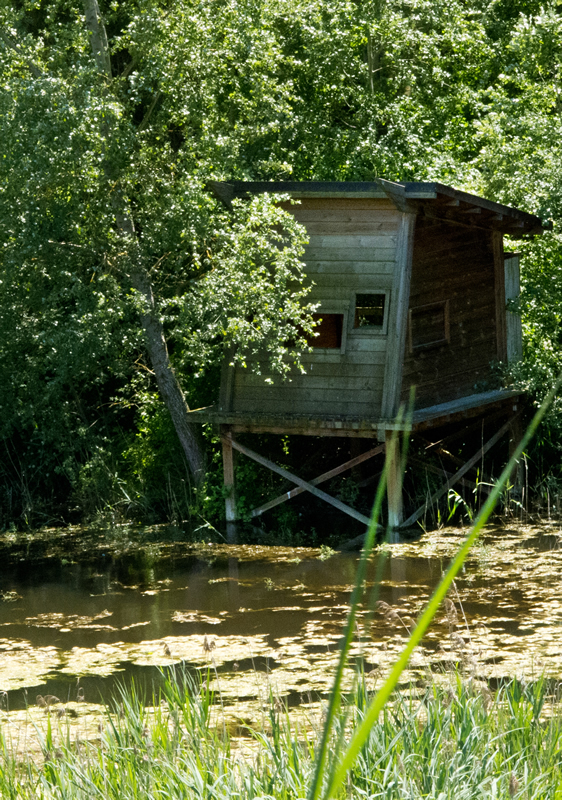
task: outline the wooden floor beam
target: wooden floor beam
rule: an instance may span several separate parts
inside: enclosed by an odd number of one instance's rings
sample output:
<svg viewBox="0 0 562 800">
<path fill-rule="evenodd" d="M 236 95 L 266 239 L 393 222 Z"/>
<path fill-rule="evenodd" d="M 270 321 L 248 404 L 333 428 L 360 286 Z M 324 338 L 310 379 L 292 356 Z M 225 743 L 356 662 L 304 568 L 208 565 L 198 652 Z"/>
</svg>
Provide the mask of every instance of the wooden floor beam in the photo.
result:
<svg viewBox="0 0 562 800">
<path fill-rule="evenodd" d="M 310 483 L 301 479 L 287 470 L 281 467 L 250 449 L 242 445 L 234 439 L 231 439 L 232 447 L 243 454 L 265 467 L 289 480 L 310 493 L 346 514 L 368 526 L 370 523 L 370 519 L 354 509 L 319 489 Z"/>
<path fill-rule="evenodd" d="M 385 445 L 381 444 L 374 448 L 315 478 L 310 480 L 311 485 L 316 486 L 356 466 L 385 451 Z M 301 486 L 297 487 L 275 498 L 256 508 L 251 511 L 251 517 L 257 517 L 274 507 L 283 503 L 299 495 L 307 490 Z"/>
</svg>

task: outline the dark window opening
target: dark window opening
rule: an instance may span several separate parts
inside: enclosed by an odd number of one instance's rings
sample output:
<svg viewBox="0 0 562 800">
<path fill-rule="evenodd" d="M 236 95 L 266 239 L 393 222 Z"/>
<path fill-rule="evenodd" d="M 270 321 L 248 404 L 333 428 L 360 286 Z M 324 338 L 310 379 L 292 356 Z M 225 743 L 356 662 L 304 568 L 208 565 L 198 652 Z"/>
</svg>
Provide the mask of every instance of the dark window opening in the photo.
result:
<svg viewBox="0 0 562 800">
<path fill-rule="evenodd" d="M 443 345 L 449 343 L 449 320 L 448 301 L 442 301 L 437 303 L 430 304 L 410 309 L 409 316 L 409 327 L 410 353 Z"/>
<path fill-rule="evenodd" d="M 354 326 L 356 328 L 377 328 L 382 329 L 384 321 L 386 297 L 386 294 L 372 294 L 356 294 L 356 300 Z"/>
<path fill-rule="evenodd" d="M 316 327 L 314 331 L 316 335 L 310 336 L 308 339 L 310 345 L 315 348 L 340 349 L 342 345 L 342 338 L 344 315 L 332 313 L 312 314 Z"/>
</svg>

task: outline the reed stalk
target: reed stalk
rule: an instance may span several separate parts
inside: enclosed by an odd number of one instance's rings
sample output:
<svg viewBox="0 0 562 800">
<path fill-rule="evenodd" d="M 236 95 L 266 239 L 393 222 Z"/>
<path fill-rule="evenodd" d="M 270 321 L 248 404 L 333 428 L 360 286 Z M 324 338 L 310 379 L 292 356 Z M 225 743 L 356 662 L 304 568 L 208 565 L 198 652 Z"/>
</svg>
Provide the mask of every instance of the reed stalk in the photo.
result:
<svg viewBox="0 0 562 800">
<path fill-rule="evenodd" d="M 370 703 L 351 740 L 330 771 L 329 777 L 325 773 L 326 756 L 325 750 L 330 734 L 335 712 L 339 705 L 341 680 L 351 643 L 350 634 L 362 595 L 366 566 L 375 541 L 374 534 L 382 502 L 380 495 L 384 492 L 388 472 L 385 466 L 377 492 L 372 518 L 359 566 L 347 625 L 342 644 L 342 651 L 331 694 L 325 728 L 319 753 L 317 757 L 317 768 L 308 796 L 310 800 L 316 800 L 321 797 L 325 800 L 335 797 L 364 746 L 375 723 L 388 702 L 415 648 L 421 641 L 462 566 L 470 550 L 493 511 L 498 500 L 524 450 L 536 431 L 554 398 L 562 380 L 560 375 L 534 416 L 525 433 L 476 518 L 464 542 L 434 592 L 411 633 L 405 647 L 393 666 L 387 678 Z"/>
</svg>

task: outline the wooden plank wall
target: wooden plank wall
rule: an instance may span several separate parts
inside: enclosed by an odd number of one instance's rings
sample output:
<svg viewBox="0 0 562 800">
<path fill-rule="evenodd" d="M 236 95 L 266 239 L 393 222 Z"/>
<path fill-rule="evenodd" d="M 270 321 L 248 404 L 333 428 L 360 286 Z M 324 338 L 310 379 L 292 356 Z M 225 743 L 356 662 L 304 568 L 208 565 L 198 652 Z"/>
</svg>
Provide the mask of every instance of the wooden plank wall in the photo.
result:
<svg viewBox="0 0 562 800">
<path fill-rule="evenodd" d="M 516 362 L 522 358 L 522 322 L 520 313 L 509 310 L 506 313 L 507 361 L 510 363 Z M 520 275 L 519 254 L 505 254 L 505 295 L 506 303 L 511 300 L 518 301 L 520 294 Z"/>
<path fill-rule="evenodd" d="M 253 374 L 250 369 L 235 369 L 231 410 L 253 413 L 375 417 L 380 415 L 386 351 L 387 336 L 353 328 L 354 302 L 355 292 L 378 292 L 391 289 L 394 269 L 397 233 L 401 215 L 388 200 L 370 199 L 306 198 L 298 205 L 285 205 L 307 229 L 310 239 L 305 256 L 307 275 L 316 283 L 309 298 L 331 313 L 348 307 L 346 352 L 332 351 L 314 352 L 303 356 L 306 375 L 292 374 L 290 382 L 282 383 L 278 377 L 271 376 L 275 382 L 273 386 L 266 384 L 263 376 Z"/>
<path fill-rule="evenodd" d="M 415 233 L 410 298 L 410 309 L 448 299 L 450 343 L 412 353 L 407 340 L 401 394 L 402 400 L 407 401 L 411 384 L 416 386 L 416 409 L 456 399 L 474 393 L 477 383 L 479 391 L 484 391 L 483 383 L 490 374 L 490 362 L 498 360 L 498 345 L 495 294 L 495 274 L 493 233 L 468 227 L 418 218 Z"/>
</svg>

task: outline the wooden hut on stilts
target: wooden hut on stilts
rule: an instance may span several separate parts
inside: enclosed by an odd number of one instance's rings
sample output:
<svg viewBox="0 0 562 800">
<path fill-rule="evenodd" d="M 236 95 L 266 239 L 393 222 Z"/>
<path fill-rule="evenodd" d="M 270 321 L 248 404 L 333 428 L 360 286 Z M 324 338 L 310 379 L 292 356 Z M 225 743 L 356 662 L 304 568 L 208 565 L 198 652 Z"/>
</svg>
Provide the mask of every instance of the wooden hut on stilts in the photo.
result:
<svg viewBox="0 0 562 800">
<path fill-rule="evenodd" d="M 366 183 L 338 182 L 237 182 L 212 185 L 223 201 L 259 193 L 288 194 L 299 204 L 281 203 L 307 228 L 306 271 L 314 283 L 310 299 L 320 304 L 318 335 L 311 343 L 314 350 L 301 356 L 307 374 L 293 374 L 290 381 L 269 384 L 250 369 L 224 366 L 219 404 L 201 416 L 221 426 L 227 522 L 237 520 L 233 449 L 286 478 L 295 488 L 252 511 L 254 518 L 305 490 L 366 525 L 369 518 L 321 489 L 322 483 L 386 451 L 390 466 L 388 485 L 389 522 L 393 527 L 410 526 L 423 515 L 429 503 L 434 502 L 468 473 L 504 435 L 518 436 L 520 392 L 487 387 L 494 362 L 514 361 L 521 356 L 521 322 L 508 303 L 519 295 L 519 263 L 517 254 L 504 252 L 503 235 L 517 238 L 543 232 L 539 217 L 436 183 L 393 183 L 381 180 Z M 463 463 L 458 463 L 438 491 L 405 519 L 401 491 L 399 444 L 393 432 L 404 424 L 395 421 L 400 405 L 408 400 L 412 386 L 416 391 L 411 431 L 422 436 L 451 423 L 472 426 L 484 417 L 495 421 L 495 432 Z M 312 480 L 304 480 L 239 442 L 238 435 L 245 432 L 371 440 L 362 453 Z"/>
</svg>

